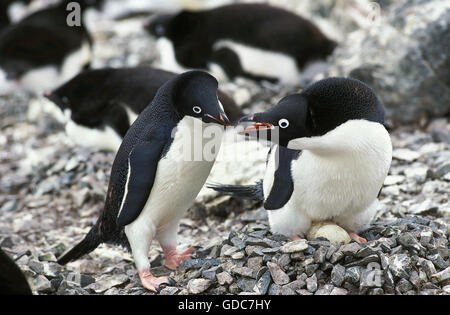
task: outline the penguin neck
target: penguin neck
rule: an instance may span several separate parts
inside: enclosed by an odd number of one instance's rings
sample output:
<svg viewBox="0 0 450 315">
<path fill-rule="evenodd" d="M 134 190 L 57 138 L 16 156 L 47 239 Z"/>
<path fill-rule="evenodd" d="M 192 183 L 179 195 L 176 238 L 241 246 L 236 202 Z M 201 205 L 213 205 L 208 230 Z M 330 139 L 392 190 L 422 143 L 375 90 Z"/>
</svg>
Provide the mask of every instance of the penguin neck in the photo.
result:
<svg viewBox="0 0 450 315">
<path fill-rule="evenodd" d="M 173 96 L 175 87 L 173 81 L 169 81 L 158 90 L 156 96 L 155 94 L 154 100 L 158 100 L 158 102 L 153 101 L 150 105 L 152 114 L 156 115 L 162 119 L 169 119 L 177 124 L 186 116 L 180 112 L 175 106 L 175 101 Z"/>
</svg>

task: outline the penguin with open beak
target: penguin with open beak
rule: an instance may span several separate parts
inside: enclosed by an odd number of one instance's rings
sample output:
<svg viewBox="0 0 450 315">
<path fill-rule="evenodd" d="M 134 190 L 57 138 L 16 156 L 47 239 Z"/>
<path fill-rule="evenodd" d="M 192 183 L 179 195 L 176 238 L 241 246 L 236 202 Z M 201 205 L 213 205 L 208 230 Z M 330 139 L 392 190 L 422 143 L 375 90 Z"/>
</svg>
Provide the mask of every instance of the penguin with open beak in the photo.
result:
<svg viewBox="0 0 450 315">
<path fill-rule="evenodd" d="M 272 231 L 286 235 L 294 239 L 304 237 L 313 222 L 322 221 L 333 221 L 348 231 L 350 237 L 360 242 L 366 242 L 357 233 L 367 227 L 375 214 L 378 194 L 388 173 L 392 157 L 392 146 L 389 134 L 384 126 L 384 107 L 372 89 L 361 81 L 348 78 L 329 78 L 317 82 L 304 89 L 301 93 L 290 95 L 284 98 L 274 107 L 264 112 L 243 117 L 240 122 L 253 122 L 241 132 L 252 137 L 261 136 L 263 132 L 268 132 L 269 138 L 273 145 L 268 155 L 266 171 L 263 180 L 254 185 L 247 186 L 225 185 L 208 185 L 214 190 L 241 198 L 245 198 L 263 201 L 265 209 L 269 210 L 268 217 Z"/>
<path fill-rule="evenodd" d="M 126 134 L 113 163 L 104 209 L 97 222 L 83 240 L 57 261 L 62 265 L 92 251 L 101 243 L 110 243 L 122 245 L 131 250 L 143 286 L 149 290 L 156 291 L 161 283 L 169 282 L 167 277 L 156 277 L 151 274 L 148 253 L 153 238 L 158 240 L 163 250 L 166 266 L 174 270 L 184 259 L 188 259 L 193 251 L 192 247 L 180 253 L 176 250 L 179 221 L 194 200 L 204 184 L 214 163 L 215 155 L 211 158 L 192 159 L 187 157 L 185 150 L 196 149 L 190 146 L 196 143 L 202 143 L 201 150 L 211 143 L 203 141 L 205 132 L 197 131 L 196 126 L 216 128 L 223 132 L 223 126 L 229 126 L 230 123 L 217 97 L 218 82 L 215 78 L 203 71 L 191 71 L 179 75 L 165 83 L 158 91 L 152 102 L 138 117 Z M 215 135 L 221 140 L 222 133 Z"/>
</svg>

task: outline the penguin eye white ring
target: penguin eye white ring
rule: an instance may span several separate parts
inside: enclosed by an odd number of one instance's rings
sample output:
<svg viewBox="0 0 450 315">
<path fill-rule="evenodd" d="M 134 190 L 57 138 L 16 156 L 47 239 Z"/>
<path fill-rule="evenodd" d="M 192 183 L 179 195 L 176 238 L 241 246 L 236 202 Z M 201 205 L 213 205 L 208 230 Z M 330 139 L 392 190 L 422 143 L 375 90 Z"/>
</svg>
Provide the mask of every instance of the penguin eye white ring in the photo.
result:
<svg viewBox="0 0 450 315">
<path fill-rule="evenodd" d="M 202 109 L 200 108 L 202 107 L 196 106 L 193 107 L 193 112 L 197 114 L 201 113 Z"/>
<path fill-rule="evenodd" d="M 278 123 L 279 126 L 284 129 L 285 127 L 286 129 L 289 125 L 289 121 L 287 119 L 283 118 L 284 119 L 280 119 Z"/>
</svg>

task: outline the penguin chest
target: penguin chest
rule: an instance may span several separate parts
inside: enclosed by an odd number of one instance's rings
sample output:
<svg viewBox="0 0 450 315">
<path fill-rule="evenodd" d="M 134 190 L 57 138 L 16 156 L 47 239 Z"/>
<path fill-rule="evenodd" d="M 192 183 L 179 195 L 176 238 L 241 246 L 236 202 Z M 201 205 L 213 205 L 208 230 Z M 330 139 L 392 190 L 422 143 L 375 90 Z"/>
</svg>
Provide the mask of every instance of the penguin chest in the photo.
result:
<svg viewBox="0 0 450 315">
<path fill-rule="evenodd" d="M 362 159 L 358 164 L 358 160 L 342 158 L 340 161 L 323 159 L 319 158 L 309 152 L 305 152 L 299 162 L 293 164 L 293 174 L 296 179 L 294 185 L 294 193 L 293 204 L 295 208 L 300 209 L 305 213 L 313 220 L 318 220 L 331 219 L 338 216 L 356 214 L 365 210 L 374 201 L 386 175 L 387 169 L 380 172 L 375 169 L 372 170 L 367 166 L 372 164 Z"/>
<path fill-rule="evenodd" d="M 201 189 L 210 173 L 220 146 L 216 149 L 216 154 L 211 157 L 199 156 L 195 156 L 199 149 L 203 151 L 207 142 L 203 141 L 201 133 L 196 135 L 197 131 L 192 131 L 192 118 L 183 118 L 190 121 L 183 121 L 177 126 L 177 130 L 169 149 L 163 158 L 159 161 L 154 183 L 149 197 L 141 214 L 145 218 L 150 220 L 157 228 L 161 228 L 174 220 L 179 219 L 191 205 Z M 191 151 L 192 155 L 186 153 L 186 151 Z"/>
</svg>

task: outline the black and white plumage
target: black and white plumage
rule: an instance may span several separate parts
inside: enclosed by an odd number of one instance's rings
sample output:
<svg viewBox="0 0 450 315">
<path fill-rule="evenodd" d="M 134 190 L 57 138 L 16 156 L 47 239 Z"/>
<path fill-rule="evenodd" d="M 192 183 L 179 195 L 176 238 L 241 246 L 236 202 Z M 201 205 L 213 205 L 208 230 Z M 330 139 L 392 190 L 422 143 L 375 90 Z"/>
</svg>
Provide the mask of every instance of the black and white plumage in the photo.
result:
<svg viewBox="0 0 450 315">
<path fill-rule="evenodd" d="M 14 22 L 13 16 L 10 15 L 12 15 L 12 11 L 17 11 L 16 7 L 17 8 L 23 8 L 27 6 L 31 1 L 32 0 L 1 0 L 0 3 L 0 31 L 1 33 L 2 29 Z"/>
<path fill-rule="evenodd" d="M 139 67 L 114 69 L 109 68 L 86 70 L 53 91 L 45 94 L 48 99 L 58 106 L 54 116 L 62 116 L 61 111 L 66 114 L 61 119 L 66 123 L 65 128 L 68 135 L 74 142 L 81 145 L 114 151 L 117 151 L 128 129 L 137 117 L 151 102 L 160 87 L 169 80 L 174 78 L 176 74 L 150 67 Z M 232 122 L 236 122 L 242 115 L 242 111 L 229 96 L 219 90 L 218 96 L 224 108 L 225 112 Z"/>
<path fill-rule="evenodd" d="M 224 193 L 263 201 L 265 209 L 269 210 L 268 217 L 272 231 L 284 234 L 291 237 L 303 237 L 310 227 L 312 222 L 330 220 L 345 228 L 356 240 L 364 241 L 354 233 L 362 230 L 369 224 L 375 213 L 378 195 L 389 169 L 392 157 L 392 147 L 389 135 L 384 126 L 384 107 L 372 89 L 362 82 L 354 79 L 342 78 L 329 78 L 314 83 L 298 94 L 287 96 L 274 107 L 265 112 L 246 116 L 240 121 L 248 121 L 256 123 L 242 131 L 251 135 L 266 129 L 279 131 L 279 137 L 272 136 L 271 141 L 275 143 L 268 156 L 266 170 L 263 181 L 254 186 L 228 186 L 212 185 L 211 188 Z"/>
<path fill-rule="evenodd" d="M 6 94 L 18 89 L 24 89 L 32 92 L 39 93 L 57 86 L 90 65 L 92 40 L 82 22 L 80 26 L 69 26 L 67 22 L 68 11 L 67 6 L 68 0 L 50 7 L 34 12 L 18 22 L 10 25 L 0 33 L 0 94 Z M 90 0 L 80 1 L 82 11 L 89 5 Z"/>
<path fill-rule="evenodd" d="M 191 71 L 179 75 L 165 83 L 159 90 L 152 102 L 139 116 L 127 133 L 114 160 L 104 209 L 95 225 L 82 241 L 57 261 L 62 264 L 72 261 L 92 251 L 101 243 L 121 244 L 131 250 L 143 285 L 150 290 L 156 290 L 160 282 L 168 280 L 151 276 L 148 253 L 152 240 L 157 239 L 163 249 L 166 260 L 165 265 L 174 270 L 182 260 L 190 256 L 192 248 L 180 254 L 176 250 L 176 238 L 179 221 L 202 187 L 212 168 L 215 160 L 186 158 L 185 151 L 192 149 L 192 144 L 199 143 L 205 144 L 202 131 L 195 128 L 205 126 L 214 127 L 214 124 L 230 125 L 217 97 L 217 81 L 210 75 L 201 71 Z"/>
<path fill-rule="evenodd" d="M 0 248 L 0 295 L 31 295 L 32 293 L 29 285 L 24 275 L 21 270 L 13 260 Z"/>
<path fill-rule="evenodd" d="M 189 11 L 183 11 L 175 15 L 164 15 L 151 20 L 146 27 L 149 32 L 158 38 L 157 44 L 160 54 L 162 68 L 177 72 L 187 68 L 208 69 L 219 79 L 223 77 L 229 78 L 242 77 L 258 80 L 279 81 L 286 84 L 299 84 L 302 70 L 312 62 L 325 59 L 333 50 L 337 43 L 328 38 L 311 22 L 283 9 L 263 4 L 232 4 L 213 9 L 193 12 Z"/>
</svg>

